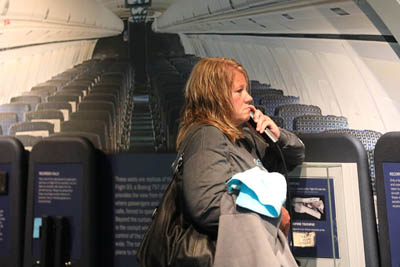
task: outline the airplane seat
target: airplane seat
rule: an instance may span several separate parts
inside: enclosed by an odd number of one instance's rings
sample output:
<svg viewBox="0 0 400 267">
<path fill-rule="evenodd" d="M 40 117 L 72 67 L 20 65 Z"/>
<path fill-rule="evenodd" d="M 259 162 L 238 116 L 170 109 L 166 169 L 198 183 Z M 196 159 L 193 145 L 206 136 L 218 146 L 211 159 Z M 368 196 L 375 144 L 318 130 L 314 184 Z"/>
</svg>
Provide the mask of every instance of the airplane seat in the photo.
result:
<svg viewBox="0 0 400 267">
<path fill-rule="evenodd" d="M 177 65 L 177 69 L 179 73 L 181 78 L 182 78 L 182 80 L 186 82 L 188 79 L 192 71 L 193 67 L 193 66 L 178 67 Z"/>
<path fill-rule="evenodd" d="M 191 73 L 191 69 L 190 71 L 188 70 L 189 71 L 184 72 L 186 71 L 180 72 L 180 74 L 181 78 L 186 81 L 187 81 Z"/>
<path fill-rule="evenodd" d="M 151 83 L 152 88 L 161 88 L 167 84 L 175 81 L 176 82 L 184 82 L 182 79 L 182 78 L 178 71 L 174 69 L 175 70 L 169 71 L 162 71 L 162 70 L 153 76 L 150 77 Z"/>
<path fill-rule="evenodd" d="M 178 121 L 183 104 L 184 101 L 182 96 L 171 98 L 163 100 L 160 105 L 161 107 L 160 113 L 161 121 L 161 127 L 163 128 L 163 132 L 166 139 L 167 151 L 175 152 L 175 144 L 177 133 L 178 126 L 179 122 Z"/>
<path fill-rule="evenodd" d="M 47 97 L 47 102 L 63 102 L 71 104 L 72 112 L 73 112 L 77 111 L 77 107 L 79 103 L 79 97 L 74 95 L 54 95 Z"/>
<path fill-rule="evenodd" d="M 167 137 L 167 151 L 170 152 L 176 152 L 176 139 L 178 134 L 179 126 L 179 121 L 181 108 L 183 104 L 178 104 L 173 107 L 171 106 L 170 110 L 169 115 L 167 118 L 166 125 L 168 126 Z"/>
<path fill-rule="evenodd" d="M 64 88 L 59 91 L 58 91 L 53 95 L 58 96 L 64 95 L 69 96 L 74 96 L 78 97 L 78 101 L 81 102 L 83 100 L 84 96 L 84 94 L 82 90 L 64 90 Z"/>
<path fill-rule="evenodd" d="M 318 106 L 313 105 L 297 104 L 284 104 L 286 105 L 281 105 L 275 108 L 275 115 L 282 117 L 284 121 L 284 128 L 291 131 L 293 130 L 293 121 L 295 117 L 303 115 L 322 115 L 321 110 Z"/>
<path fill-rule="evenodd" d="M 118 95 L 118 97 L 121 95 L 122 91 L 120 86 L 118 83 L 114 83 L 104 82 L 105 83 L 100 82 L 98 83 L 97 83 L 89 90 L 89 94 L 91 92 L 99 91 L 98 92 L 110 93 L 112 92 Z"/>
<path fill-rule="evenodd" d="M 74 82 L 69 84 L 69 85 L 62 88 L 59 92 L 68 92 L 70 91 L 75 93 L 79 92 L 83 95 L 81 96 L 86 96 L 88 93 L 91 86 L 89 83 L 79 83 L 75 81 Z"/>
<path fill-rule="evenodd" d="M 151 60 L 149 65 L 148 68 L 148 73 L 150 78 L 153 79 L 158 79 L 162 76 L 163 76 L 168 79 L 168 75 L 172 75 L 180 77 L 179 76 L 179 72 L 176 67 L 171 64 L 168 60 L 163 57 L 155 59 Z"/>
<path fill-rule="evenodd" d="M 119 93 L 118 95 L 117 91 L 109 91 L 93 90 L 86 96 L 84 98 L 85 101 L 91 101 L 89 100 L 97 101 L 101 101 L 112 102 L 116 108 L 116 111 L 119 111 L 121 106 L 120 107 Z"/>
<path fill-rule="evenodd" d="M 387 132 L 381 136 L 375 146 L 374 155 L 376 171 L 376 187 L 377 211 L 379 226 L 378 230 L 379 238 L 379 243 L 381 266 L 395 266 L 399 264 L 398 245 L 399 236 L 398 231 L 399 219 L 398 215 L 399 201 L 399 181 L 400 143 L 400 131 L 393 131 L 391 132 Z"/>
<path fill-rule="evenodd" d="M 284 128 L 284 119 L 282 117 L 278 116 L 270 116 L 270 117 L 275 123 L 278 127 L 283 128 Z M 260 110 L 264 115 L 265 113 L 265 106 L 261 105 L 255 105 L 255 108 Z"/>
<path fill-rule="evenodd" d="M 25 224 L 26 200 L 27 168 L 27 155 L 20 141 L 13 137 L 9 136 L 0 136 L 0 187 L 1 227 L 0 266 L 9 267 L 13 266 L 18 267 L 23 266 L 23 251 Z"/>
<path fill-rule="evenodd" d="M 113 103 L 108 101 L 85 101 L 85 100 L 80 103 L 79 102 L 79 107 L 78 111 L 107 111 L 110 115 L 112 120 L 112 124 L 116 129 L 118 124 L 116 114 L 115 107 Z"/>
<path fill-rule="evenodd" d="M 37 90 L 35 91 L 26 91 L 21 93 L 22 96 L 37 96 L 41 98 L 40 104 L 41 102 L 45 102 L 48 95 L 49 96 L 53 94 L 48 91 L 44 90 Z"/>
<path fill-rule="evenodd" d="M 183 90 L 185 83 L 185 81 L 179 73 L 179 71 L 167 60 L 163 60 L 162 58 L 156 60 L 152 66 L 154 66 L 154 75 L 150 77 L 151 84 L 150 105 L 154 123 L 155 143 L 156 151 L 175 151 L 175 143 L 177 132 L 177 121 L 183 102 Z M 177 61 L 182 59 L 173 59 Z"/>
<path fill-rule="evenodd" d="M 271 116 L 275 115 L 275 108 L 282 105 L 287 104 L 299 104 L 300 98 L 296 96 L 289 96 L 273 94 L 274 95 L 264 95 L 260 100 L 260 104 L 265 106 L 266 110 L 266 115 Z"/>
<path fill-rule="evenodd" d="M 155 138 L 155 147 L 156 151 L 165 151 L 166 145 L 165 129 L 163 124 L 162 122 L 161 113 L 159 105 L 159 103 L 156 97 L 151 97 L 150 95 L 149 100 L 149 102 L 150 110 L 153 122 L 153 126 Z"/>
<path fill-rule="evenodd" d="M 175 125 L 177 124 L 177 120 L 179 117 L 181 109 L 183 105 L 183 96 L 179 96 L 175 91 L 175 93 L 171 92 L 169 97 L 165 97 L 161 96 L 158 99 L 158 108 L 156 111 L 155 118 L 158 118 L 155 129 L 155 134 L 159 136 L 164 136 L 157 139 L 165 141 L 165 143 L 167 151 L 174 151 L 175 147 L 173 136 L 176 136 L 176 133 L 174 133 Z"/>
<path fill-rule="evenodd" d="M 129 68 L 130 64 L 125 62 L 116 62 L 110 66 L 104 74 L 106 76 L 117 78 L 121 78 L 126 79 L 129 71 Z"/>
<path fill-rule="evenodd" d="M 106 72 L 101 75 L 99 83 L 100 82 L 110 82 L 120 84 L 124 81 L 125 76 L 124 72 Z"/>
<path fill-rule="evenodd" d="M 54 133 L 54 126 L 52 123 L 41 121 L 26 121 L 22 122 L 18 122 L 14 124 L 11 125 L 9 131 L 9 135 L 13 136 L 20 135 L 26 135 L 39 136 L 46 137 L 53 133 Z"/>
<path fill-rule="evenodd" d="M 254 88 L 254 90 L 252 87 L 250 93 L 253 98 L 253 102 L 256 104 L 260 104 L 261 98 L 265 97 L 263 96 L 267 97 L 270 95 L 283 95 L 283 90 L 277 89 L 267 88 L 269 89 Z"/>
<path fill-rule="evenodd" d="M 43 137 L 41 136 L 23 135 L 15 135 L 15 139 L 16 138 L 21 142 L 24 147 L 25 150 L 30 151 L 35 144 L 43 139 Z"/>
<path fill-rule="evenodd" d="M 150 64 L 148 66 L 148 76 L 151 78 L 156 77 L 154 76 L 161 72 L 159 71 L 176 71 L 176 70 L 165 57 L 161 56 L 156 58 L 152 57 L 149 59 Z"/>
<path fill-rule="evenodd" d="M 168 62 L 165 62 L 161 60 L 158 60 L 153 62 L 151 68 L 149 65 L 149 71 L 148 71 L 150 82 L 167 81 L 177 79 L 181 79 L 181 77 L 179 71 L 173 66 Z M 158 86 L 160 85 L 154 84 L 150 84 L 153 86 Z"/>
<path fill-rule="evenodd" d="M 57 87 L 57 91 L 62 89 L 62 88 L 66 86 L 70 83 L 71 83 L 71 80 L 70 79 L 60 78 L 52 78 L 52 79 L 46 82 L 46 84 L 50 84 L 58 86 Z"/>
<path fill-rule="evenodd" d="M 90 92 L 84 99 L 85 102 L 89 102 L 93 101 L 96 102 L 98 101 L 103 102 L 107 102 L 112 103 L 115 108 L 115 114 L 116 118 L 114 127 L 117 129 L 117 136 L 118 136 L 121 129 L 121 125 L 123 125 L 122 120 L 121 114 L 122 112 L 120 109 L 121 106 L 117 99 L 116 95 L 111 93 Z"/>
<path fill-rule="evenodd" d="M 152 84 L 152 91 L 153 95 L 157 95 L 160 96 L 172 92 L 177 91 L 175 92 L 180 94 L 178 95 L 182 95 L 185 87 L 185 81 L 179 76 L 177 77 L 171 77 L 168 79 L 164 79 L 154 80 Z M 182 91 L 178 91 L 178 90 L 182 90 Z"/>
<path fill-rule="evenodd" d="M 78 111 L 71 114 L 71 120 L 81 120 L 90 121 L 95 120 L 104 121 L 106 125 L 107 133 L 107 135 L 109 139 L 112 146 L 112 151 L 117 152 L 117 147 L 116 128 L 113 126 L 111 116 L 109 112 L 107 111 L 84 111 L 80 110 L 82 111 Z"/>
<path fill-rule="evenodd" d="M 25 102 L 10 102 L 10 104 L 22 105 L 20 106 L 22 109 L 22 110 L 21 109 L 19 115 L 22 115 L 22 121 L 24 121 L 24 116 L 26 112 L 31 111 L 36 109 L 37 103 Z M 28 106 L 28 110 L 27 111 L 23 111 L 25 109 L 27 109 L 23 107 L 26 106 Z"/>
<path fill-rule="evenodd" d="M 53 80 L 64 80 L 71 81 L 75 79 L 81 72 L 82 74 L 82 70 L 78 68 L 74 69 L 72 68 L 56 75 L 51 78 Z"/>
<path fill-rule="evenodd" d="M 315 243 L 316 253 L 320 253 L 322 245 L 338 243 L 338 249 L 329 249 L 339 253 L 334 259 L 339 259 L 346 266 L 379 266 L 379 259 L 376 218 L 374 210 L 374 204 L 369 173 L 368 158 L 365 148 L 359 138 L 343 132 L 350 130 L 343 129 L 327 131 L 322 133 L 300 133 L 299 136 L 306 146 L 304 163 L 299 167 L 300 171 L 295 172 L 291 178 L 307 179 L 300 188 L 296 190 L 297 185 L 292 182 L 292 197 L 295 194 L 313 196 L 322 195 L 321 191 L 316 192 L 317 186 L 312 182 L 324 176 L 325 192 L 330 194 L 331 202 L 326 196 L 324 203 L 326 208 L 330 206 L 331 211 L 326 211 L 326 214 L 331 214 L 331 229 L 335 228 L 332 232 L 332 239 L 321 239 Z M 320 258 L 319 254 L 308 254 L 309 247 L 300 247 L 296 246 L 294 252 L 302 266 L 325 266 L 324 263 L 316 263 Z M 302 230 L 304 228 L 294 226 L 294 231 Z M 307 261 L 304 257 L 311 257 L 311 261 Z M 300 222 L 309 221 L 301 218 Z M 332 262 L 332 266 L 338 263 Z"/>
<path fill-rule="evenodd" d="M 8 103 L 0 105 L 0 113 L 3 112 L 12 112 L 17 114 L 18 123 L 24 121 L 24 113 L 30 111 L 30 106 L 29 104 L 21 103 L 13 102 L 15 103 Z"/>
<path fill-rule="evenodd" d="M 123 90 L 121 90 L 121 87 L 119 83 L 109 82 L 98 82 L 89 90 L 89 94 L 91 92 L 99 91 L 97 92 L 112 93 L 117 94 L 119 99 L 123 96 Z"/>
<path fill-rule="evenodd" d="M 51 78 L 50 80 L 46 81 L 46 84 L 50 83 L 51 84 L 56 84 L 57 86 L 57 90 L 59 90 L 63 87 L 68 85 L 69 83 L 73 81 L 73 77 L 70 77 L 66 75 L 63 75 L 63 73 L 60 73 L 60 74 Z"/>
<path fill-rule="evenodd" d="M 71 121 L 62 122 L 61 125 L 61 133 L 68 132 L 80 132 L 78 131 L 93 133 L 99 135 L 101 141 L 101 145 L 104 149 L 105 152 L 111 152 L 111 148 L 110 143 L 108 138 L 108 134 L 106 126 L 106 122 L 98 120 L 93 120 L 88 123 L 87 121 L 83 120 L 69 120 Z"/>
<path fill-rule="evenodd" d="M 91 89 L 89 88 L 96 84 L 97 80 L 100 76 L 100 74 L 89 73 L 85 73 L 81 75 L 77 78 L 77 79 L 68 84 L 69 85 L 65 87 L 71 86 L 72 87 L 76 86 L 77 87 L 86 87 L 87 90 Z"/>
<path fill-rule="evenodd" d="M 104 148 L 102 145 L 100 136 L 98 134 L 89 132 L 76 131 L 72 131 L 70 132 L 60 132 L 52 134 L 48 137 L 45 139 L 52 139 L 61 137 L 82 137 L 87 139 L 92 143 L 95 148 L 99 150 L 103 150 Z"/>
<path fill-rule="evenodd" d="M 255 108 L 260 110 L 264 115 L 265 113 L 265 106 L 257 104 L 254 104 Z"/>
<path fill-rule="evenodd" d="M 130 73 L 131 65 L 129 62 L 121 61 L 115 61 L 111 64 L 104 67 L 104 71 L 100 74 L 98 79 L 96 83 L 92 87 L 96 86 L 115 87 L 113 90 L 118 90 L 119 100 L 124 100 L 127 95 L 128 89 L 130 89 L 132 81 L 131 82 L 131 77 Z"/>
<path fill-rule="evenodd" d="M 103 84 L 107 85 L 106 84 L 118 86 L 121 86 L 123 79 L 124 79 L 123 76 L 119 76 L 108 75 L 106 76 L 104 72 L 100 77 L 100 80 L 98 82 L 99 85 Z"/>
<path fill-rule="evenodd" d="M 284 118 L 283 118 L 279 116 L 275 115 L 276 116 L 270 116 L 270 117 L 275 123 L 278 127 L 283 128 L 284 128 L 285 123 Z"/>
<path fill-rule="evenodd" d="M 178 74 L 179 74 L 174 66 L 173 66 L 164 58 L 160 58 L 158 59 L 151 59 L 149 63 L 147 72 L 149 79 L 156 79 L 158 75 L 165 73 Z"/>
<path fill-rule="evenodd" d="M 98 193 L 100 189 L 99 181 L 102 174 L 96 170 L 100 167 L 97 163 L 99 154 L 86 138 L 69 136 L 60 136 L 56 138 L 46 138 L 35 144 L 29 155 L 26 219 L 25 235 L 24 266 L 38 265 L 43 266 L 99 266 L 99 244 L 102 240 L 99 234 L 99 202 Z"/>
<path fill-rule="evenodd" d="M 347 118 L 342 116 L 326 115 L 302 115 L 294 118 L 293 123 L 293 130 L 297 132 L 311 133 L 315 133 L 322 132 L 327 130 L 336 129 L 344 129 L 348 128 L 348 122 Z"/>
<path fill-rule="evenodd" d="M 38 110 L 27 112 L 25 114 L 25 121 L 30 122 L 40 121 L 44 121 L 52 123 L 54 126 L 54 132 L 59 132 L 60 130 L 60 125 L 63 120 L 64 122 L 64 116 L 62 111 L 55 109 L 51 109 L 49 110 Z"/>
<path fill-rule="evenodd" d="M 35 86 L 31 88 L 31 92 L 37 92 L 41 94 L 42 94 L 42 91 L 44 95 L 46 92 L 49 96 L 50 95 L 54 93 L 57 92 L 58 86 L 56 85 L 52 85 L 50 81 L 48 85 L 47 82 Z"/>
<path fill-rule="evenodd" d="M 92 101 L 108 101 L 113 103 L 116 108 L 115 113 L 116 111 L 115 118 L 115 126 L 118 130 L 117 136 L 119 136 L 119 132 L 123 130 L 123 129 L 127 127 L 125 122 L 128 111 L 126 110 L 132 108 L 133 100 L 127 100 L 126 97 L 122 96 L 120 89 L 118 87 L 110 86 L 103 86 L 97 85 L 92 88 L 87 96 L 84 100 L 85 102 Z"/>
<path fill-rule="evenodd" d="M 70 103 L 66 102 L 44 102 L 46 103 L 42 103 L 38 104 L 36 110 L 59 110 L 63 113 L 64 121 L 68 121 L 69 119 L 69 117 L 72 112 L 72 107 Z"/>
<path fill-rule="evenodd" d="M 0 126 L 2 130 L 2 134 L 5 135 L 9 135 L 9 129 L 11 125 L 18 122 L 18 117 L 17 113 L 13 112 L 0 112 Z"/>
<path fill-rule="evenodd" d="M 197 62 L 197 60 L 191 60 L 188 58 L 183 57 L 180 57 L 176 58 L 169 58 L 170 63 L 181 73 L 190 73 Z"/>
<path fill-rule="evenodd" d="M 259 81 L 255 80 L 251 80 L 250 82 L 250 86 L 252 90 L 254 89 L 259 90 L 263 90 L 272 88 L 270 84 L 260 83 Z"/>
<path fill-rule="evenodd" d="M 369 169 L 372 188 L 372 192 L 374 196 L 376 195 L 375 180 L 375 173 L 374 156 L 374 152 L 375 146 L 378 140 L 382 135 L 382 133 L 376 131 L 370 130 L 343 129 L 336 129 L 334 130 L 328 130 L 323 132 L 326 133 L 343 133 L 348 134 L 354 136 L 358 139 L 360 140 L 364 147 L 367 152 Z"/>
<path fill-rule="evenodd" d="M 168 60 L 170 63 L 176 67 L 180 65 L 186 64 L 190 64 L 190 63 L 189 59 L 182 56 L 178 56 L 180 57 L 169 57 Z"/>
<path fill-rule="evenodd" d="M 117 94 L 118 101 L 125 100 L 128 90 L 124 84 L 119 82 L 105 81 L 100 81 L 92 87 L 89 93 L 93 90 L 106 90 L 113 91 L 114 94 Z M 99 88 L 104 88 L 102 89 L 97 89 Z"/>
<path fill-rule="evenodd" d="M 30 110 L 35 110 L 37 105 L 38 104 L 42 102 L 42 98 L 40 96 L 30 95 L 20 95 L 22 96 L 17 96 L 13 97 L 10 99 L 10 103 L 25 103 L 30 105 Z"/>
</svg>

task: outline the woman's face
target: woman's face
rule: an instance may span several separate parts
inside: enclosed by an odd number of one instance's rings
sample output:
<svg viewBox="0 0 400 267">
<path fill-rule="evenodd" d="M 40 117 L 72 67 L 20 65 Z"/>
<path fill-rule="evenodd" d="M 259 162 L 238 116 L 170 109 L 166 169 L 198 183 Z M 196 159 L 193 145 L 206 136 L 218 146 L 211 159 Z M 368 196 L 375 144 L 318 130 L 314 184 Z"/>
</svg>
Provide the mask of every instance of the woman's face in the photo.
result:
<svg viewBox="0 0 400 267">
<path fill-rule="evenodd" d="M 250 116 L 250 105 L 253 99 L 248 92 L 247 84 L 245 76 L 240 72 L 238 70 L 234 70 L 234 76 L 233 80 L 231 100 L 233 107 L 233 121 L 237 127 L 238 126 L 245 122 L 249 120 Z"/>
</svg>

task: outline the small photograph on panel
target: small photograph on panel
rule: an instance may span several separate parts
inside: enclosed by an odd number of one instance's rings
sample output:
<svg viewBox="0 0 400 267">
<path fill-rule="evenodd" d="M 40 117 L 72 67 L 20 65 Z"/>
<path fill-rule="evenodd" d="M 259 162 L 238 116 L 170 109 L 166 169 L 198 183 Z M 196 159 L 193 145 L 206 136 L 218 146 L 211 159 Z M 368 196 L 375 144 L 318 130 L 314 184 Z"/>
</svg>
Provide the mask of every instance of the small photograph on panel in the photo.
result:
<svg viewBox="0 0 400 267">
<path fill-rule="evenodd" d="M 325 221 L 326 218 L 325 213 L 324 196 L 312 196 L 308 195 L 306 196 L 296 196 L 292 197 L 291 202 L 294 212 L 293 216 L 293 220 L 312 220 Z"/>
</svg>

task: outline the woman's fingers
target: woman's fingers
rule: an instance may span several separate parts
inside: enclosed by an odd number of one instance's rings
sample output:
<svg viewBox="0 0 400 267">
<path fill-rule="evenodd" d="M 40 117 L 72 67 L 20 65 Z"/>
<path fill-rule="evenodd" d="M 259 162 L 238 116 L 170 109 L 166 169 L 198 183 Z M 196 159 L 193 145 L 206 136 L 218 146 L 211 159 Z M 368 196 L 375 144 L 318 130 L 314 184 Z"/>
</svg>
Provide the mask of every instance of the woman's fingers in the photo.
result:
<svg viewBox="0 0 400 267">
<path fill-rule="evenodd" d="M 270 129 L 273 134 L 278 138 L 280 137 L 280 132 L 279 128 L 271 118 L 265 115 L 259 110 L 256 109 L 255 113 L 254 111 L 254 120 L 256 123 L 256 131 L 260 133 L 262 133 L 264 132 L 266 128 Z"/>
</svg>

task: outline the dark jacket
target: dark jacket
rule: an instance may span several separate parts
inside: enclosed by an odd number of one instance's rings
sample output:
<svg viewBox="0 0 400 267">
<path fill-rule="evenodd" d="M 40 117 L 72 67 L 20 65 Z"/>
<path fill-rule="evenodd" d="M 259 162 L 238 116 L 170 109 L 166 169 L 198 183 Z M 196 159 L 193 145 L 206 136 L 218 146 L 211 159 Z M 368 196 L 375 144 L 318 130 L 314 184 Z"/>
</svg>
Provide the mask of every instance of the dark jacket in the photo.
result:
<svg viewBox="0 0 400 267">
<path fill-rule="evenodd" d="M 208 233 L 214 235 L 218 232 L 218 221 L 220 214 L 220 201 L 223 194 L 227 188 L 225 184 L 234 174 L 250 169 L 262 163 L 267 170 L 271 172 L 278 171 L 283 172 L 283 167 L 280 157 L 276 149 L 270 146 L 259 136 L 246 127 L 244 129 L 245 138 L 241 139 L 234 143 L 229 140 L 219 129 L 213 126 L 196 126 L 190 130 L 182 143 L 184 148 L 183 167 L 183 174 L 184 214 L 199 227 Z M 302 163 L 304 159 L 304 145 L 296 135 L 281 128 L 281 135 L 277 143 L 280 146 L 285 158 L 289 171 L 297 165 Z"/>
</svg>

